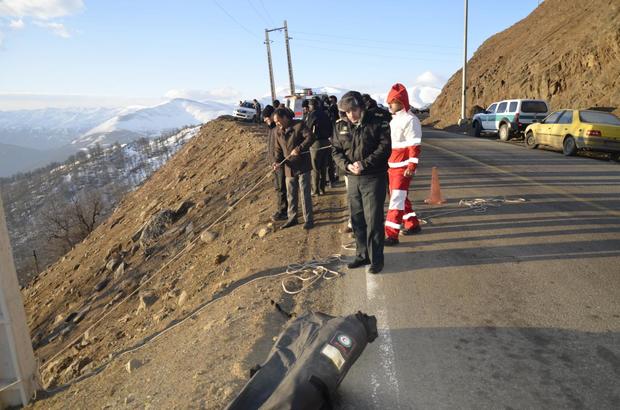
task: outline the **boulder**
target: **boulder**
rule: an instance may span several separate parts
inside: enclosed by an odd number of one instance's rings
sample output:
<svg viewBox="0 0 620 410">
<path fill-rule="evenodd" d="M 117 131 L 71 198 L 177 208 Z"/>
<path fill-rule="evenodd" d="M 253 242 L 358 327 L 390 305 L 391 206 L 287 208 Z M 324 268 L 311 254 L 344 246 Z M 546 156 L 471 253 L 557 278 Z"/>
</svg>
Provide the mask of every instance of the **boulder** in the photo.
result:
<svg viewBox="0 0 620 410">
<path fill-rule="evenodd" d="M 143 365 L 142 364 L 138 359 L 132 359 L 128 361 L 125 367 L 128 373 L 131 373 Z"/>
<path fill-rule="evenodd" d="M 206 230 L 201 233 L 200 238 L 202 242 L 206 243 L 210 243 L 214 241 L 218 236 L 217 232 L 215 232 Z"/>
<path fill-rule="evenodd" d="M 175 211 L 169 210 L 162 210 L 152 216 L 146 224 L 140 236 L 140 242 L 144 249 L 146 248 L 151 244 L 157 241 L 166 231 L 170 225 L 174 223 L 177 219 Z"/>
</svg>

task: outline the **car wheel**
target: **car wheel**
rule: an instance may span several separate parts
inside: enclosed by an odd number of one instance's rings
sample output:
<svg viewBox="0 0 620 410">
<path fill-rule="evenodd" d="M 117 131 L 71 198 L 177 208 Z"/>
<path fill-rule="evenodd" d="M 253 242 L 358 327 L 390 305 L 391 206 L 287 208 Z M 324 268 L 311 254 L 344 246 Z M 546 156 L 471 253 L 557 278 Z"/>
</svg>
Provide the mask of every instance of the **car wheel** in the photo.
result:
<svg viewBox="0 0 620 410">
<path fill-rule="evenodd" d="M 564 139 L 563 146 L 563 154 L 566 156 L 573 156 L 576 154 L 577 150 L 576 144 L 574 139 L 572 136 L 568 136 Z"/>
<path fill-rule="evenodd" d="M 504 123 L 500 125 L 499 132 L 499 137 L 501 141 L 508 141 L 510 137 L 509 132 L 508 125 L 505 123 Z"/>
<path fill-rule="evenodd" d="M 525 144 L 527 148 L 533 149 L 537 148 L 538 144 L 536 140 L 536 138 L 533 132 L 531 131 L 529 131 L 525 137 Z"/>
<path fill-rule="evenodd" d="M 481 135 L 482 130 L 481 127 L 481 123 L 478 121 L 474 121 L 473 126 L 473 136 L 478 137 L 482 136 Z"/>
<path fill-rule="evenodd" d="M 620 153 L 616 152 L 610 154 L 610 158 L 611 160 L 616 162 L 620 162 Z"/>
</svg>

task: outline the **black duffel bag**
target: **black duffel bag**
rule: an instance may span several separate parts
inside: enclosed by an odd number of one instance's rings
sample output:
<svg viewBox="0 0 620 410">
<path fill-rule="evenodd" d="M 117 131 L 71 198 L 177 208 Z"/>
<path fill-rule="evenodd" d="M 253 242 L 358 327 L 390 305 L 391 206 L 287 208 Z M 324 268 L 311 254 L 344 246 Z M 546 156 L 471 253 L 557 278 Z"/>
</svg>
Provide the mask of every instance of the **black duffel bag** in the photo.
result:
<svg viewBox="0 0 620 410">
<path fill-rule="evenodd" d="M 377 327 L 376 318 L 359 312 L 345 317 L 335 317 L 320 313 L 311 312 L 292 321 L 280 335 L 264 364 L 253 369 L 251 378 L 239 394 L 228 406 L 227 410 L 274 409 L 331 409 L 333 395 L 351 367 L 362 353 L 367 344 L 375 340 L 377 336 Z"/>
</svg>

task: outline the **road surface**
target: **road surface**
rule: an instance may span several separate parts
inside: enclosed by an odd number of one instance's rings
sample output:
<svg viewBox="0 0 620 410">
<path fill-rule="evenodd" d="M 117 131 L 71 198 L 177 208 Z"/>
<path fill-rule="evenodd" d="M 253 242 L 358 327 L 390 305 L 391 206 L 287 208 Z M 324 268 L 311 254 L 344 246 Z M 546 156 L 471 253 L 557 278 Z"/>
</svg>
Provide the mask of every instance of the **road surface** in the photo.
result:
<svg viewBox="0 0 620 410">
<path fill-rule="evenodd" d="M 411 193 L 420 214 L 429 221 L 419 236 L 402 238 L 399 246 L 386 249 L 386 268 L 380 275 L 367 275 L 363 269 L 350 270 L 340 284 L 339 301 L 343 314 L 360 310 L 377 315 L 381 334 L 354 366 L 340 388 L 340 409 L 498 409 L 563 408 L 620 409 L 620 164 L 588 158 L 564 156 L 560 153 L 526 148 L 485 138 L 477 138 L 425 129 L 421 165 Z M 503 197 L 526 199 L 525 203 L 508 203 L 479 212 L 456 207 L 460 199 Z M 443 208 L 431 208 L 422 204 L 429 190 L 431 166 L 439 168 L 442 192 L 448 202 Z"/>
</svg>

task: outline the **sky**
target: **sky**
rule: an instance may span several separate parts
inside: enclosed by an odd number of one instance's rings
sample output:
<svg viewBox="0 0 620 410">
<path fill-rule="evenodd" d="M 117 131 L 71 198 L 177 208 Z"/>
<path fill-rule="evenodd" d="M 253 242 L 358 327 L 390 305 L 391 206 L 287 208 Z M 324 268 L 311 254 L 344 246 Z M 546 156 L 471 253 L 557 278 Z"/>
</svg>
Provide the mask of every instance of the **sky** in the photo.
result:
<svg viewBox="0 0 620 410">
<path fill-rule="evenodd" d="M 71 106 L 117 106 L 154 104 L 175 97 L 224 101 L 262 97 L 270 94 L 264 29 L 282 27 L 285 18 L 288 23 L 295 82 L 297 86 L 331 86 L 375 93 L 384 92 L 395 82 L 440 87 L 462 66 L 464 5 L 462 0 L 347 1 L 220 0 L 0 0 L 0 109 L 12 109 Z M 468 57 L 490 36 L 505 29 L 525 17 L 538 6 L 539 0 L 502 1 L 469 0 Z M 288 77 L 283 32 L 270 33 L 277 87 L 288 86 Z"/>
</svg>

